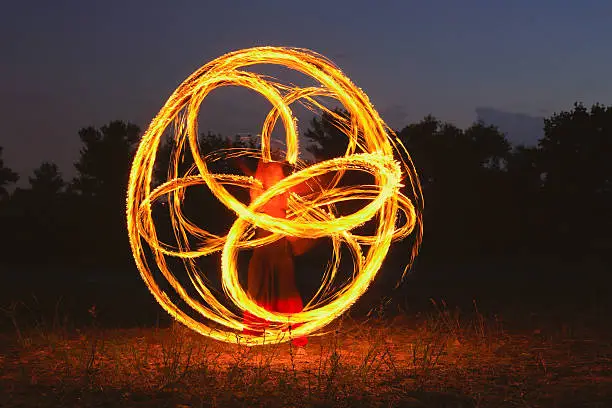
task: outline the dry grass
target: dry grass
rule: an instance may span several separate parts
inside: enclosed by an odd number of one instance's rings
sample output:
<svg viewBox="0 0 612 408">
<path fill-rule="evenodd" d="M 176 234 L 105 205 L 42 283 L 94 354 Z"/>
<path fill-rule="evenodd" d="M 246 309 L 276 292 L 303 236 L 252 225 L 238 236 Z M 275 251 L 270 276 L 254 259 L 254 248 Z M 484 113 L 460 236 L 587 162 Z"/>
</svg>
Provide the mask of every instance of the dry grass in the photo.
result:
<svg viewBox="0 0 612 408">
<path fill-rule="evenodd" d="M 16 316 L 17 303 L 5 308 L 4 313 L 12 322 L 14 330 L 0 338 L 0 406 L 160 406 L 227 407 L 284 406 L 469 407 L 612 406 L 612 345 L 591 333 L 579 333 L 568 325 L 520 333 L 507 333 L 498 318 L 481 315 L 477 308 L 468 315 L 463 315 L 440 302 L 433 302 L 432 312 L 426 316 L 391 318 L 380 316 L 364 321 L 341 319 L 326 336 L 312 337 L 303 355 L 287 343 L 252 348 L 215 342 L 196 335 L 179 325 L 167 328 L 105 329 L 97 327 L 93 308 L 91 325 L 84 330 L 71 330 L 58 318 L 48 325 L 39 321 L 22 328 Z"/>
</svg>

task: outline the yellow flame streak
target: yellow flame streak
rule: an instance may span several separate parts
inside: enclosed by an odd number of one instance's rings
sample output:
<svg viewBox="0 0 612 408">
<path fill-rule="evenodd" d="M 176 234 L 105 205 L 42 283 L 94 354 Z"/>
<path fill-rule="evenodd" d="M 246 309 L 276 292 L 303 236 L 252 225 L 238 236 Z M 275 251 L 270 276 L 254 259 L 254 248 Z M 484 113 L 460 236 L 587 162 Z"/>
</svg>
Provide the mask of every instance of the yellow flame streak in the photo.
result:
<svg viewBox="0 0 612 408">
<path fill-rule="evenodd" d="M 198 69 L 177 88 L 151 123 L 141 140 L 131 169 L 127 198 L 127 220 L 130 242 L 136 264 L 144 281 L 155 298 L 166 311 L 179 321 L 197 332 L 219 340 L 252 345 L 290 340 L 286 328 L 297 323 L 302 323 L 291 331 L 292 336 L 308 335 L 319 331 L 350 307 L 366 290 L 376 275 L 393 241 L 402 239 L 416 230 L 415 240 L 406 271 L 416 255 L 422 238 L 422 194 L 416 171 L 406 149 L 378 115 L 363 91 L 358 88 L 329 60 L 309 50 L 277 47 L 258 47 L 226 54 Z M 302 312 L 291 314 L 271 312 L 258 305 L 241 286 L 238 279 L 237 260 L 239 251 L 271 243 L 285 236 L 299 238 L 331 237 L 333 254 L 319 290 Z M 205 157 L 199 153 L 197 119 L 201 102 L 212 90 L 224 86 L 243 86 L 259 93 L 271 102 L 273 107 L 263 123 L 260 152 L 243 149 L 215 152 Z M 261 183 L 252 177 L 209 173 L 208 164 L 223 158 L 249 156 L 271 161 L 270 135 L 279 117 L 283 121 L 286 137 L 286 161 L 296 165 L 296 171 L 264 192 L 248 206 L 227 192 L 226 186 L 231 185 L 247 189 L 261 187 Z M 297 122 L 288 106 L 299 100 L 309 107 L 331 114 L 350 140 L 345 155 L 309 166 L 299 160 Z M 205 184 L 217 199 L 236 214 L 237 218 L 226 236 L 215 235 L 190 222 L 182 213 L 181 206 L 187 187 Z M 281 65 L 298 71 L 316 80 L 321 87 L 296 88 L 280 84 L 267 77 L 238 69 L 260 63 Z M 223 292 L 240 312 L 231 311 L 215 296 L 207 285 L 206 275 L 197 268 L 195 259 L 221 250 L 221 272 Z M 152 174 L 161 137 L 172 123 L 174 127 L 174 149 L 171 157 L 168 180 L 151 190 Z M 152 213 L 152 202 L 167 196 L 172 225 L 177 244 L 172 245 L 158 240 Z M 280 219 L 258 211 L 271 199 L 303 183 L 309 183 L 312 192 L 301 195 L 290 194 L 286 219 Z M 160 272 L 182 301 L 207 322 L 202 322 L 177 306 L 155 281 L 143 246 L 146 242 Z M 340 247 L 347 244 L 354 261 L 353 279 L 347 284 L 333 292 L 331 285 L 340 263 Z M 246 311 L 271 323 L 265 337 L 240 334 L 244 326 L 239 314 Z M 200 299 L 194 298 L 185 290 L 168 266 L 166 257 L 181 258 Z M 338 187 L 341 178 L 349 170 L 367 172 L 373 176 L 374 184 L 365 186 Z M 364 200 L 369 203 L 352 214 L 336 215 L 335 205 L 349 200 Z M 339 116 L 315 99 L 321 96 L 337 99 L 350 114 L 350 119 Z M 196 164 L 184 174 L 179 174 L 180 156 L 188 146 Z M 376 234 L 372 236 L 355 235 L 351 231 L 372 219 L 377 220 Z M 273 233 L 262 238 L 254 238 L 253 228 L 262 228 Z M 324 186 L 317 182 L 317 177 L 334 173 L 331 183 Z M 410 195 L 415 203 L 400 191 L 406 179 Z M 399 213 L 404 213 L 406 223 L 396 227 Z M 198 239 L 197 248 L 190 244 L 189 237 Z"/>
</svg>

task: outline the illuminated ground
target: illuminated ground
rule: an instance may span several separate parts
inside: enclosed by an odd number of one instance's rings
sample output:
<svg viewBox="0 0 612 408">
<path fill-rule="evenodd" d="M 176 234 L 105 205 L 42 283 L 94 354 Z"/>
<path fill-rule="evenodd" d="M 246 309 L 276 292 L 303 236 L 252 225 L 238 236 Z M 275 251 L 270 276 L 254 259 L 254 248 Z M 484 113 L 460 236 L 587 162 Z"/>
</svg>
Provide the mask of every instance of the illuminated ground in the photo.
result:
<svg viewBox="0 0 612 408">
<path fill-rule="evenodd" d="M 541 406 L 545 407 L 612 406 L 612 343 L 596 328 L 577 318 L 576 323 L 540 324 L 534 321 L 529 329 L 514 332 L 498 319 L 474 313 L 466 317 L 438 304 L 429 314 L 409 319 L 373 319 L 364 323 L 347 319 L 328 336 L 312 339 L 302 355 L 287 344 L 251 348 L 221 343 L 200 337 L 177 325 L 167 328 L 103 329 L 92 326 L 81 330 L 63 329 L 59 323 L 52 330 L 41 327 L 16 332 L 5 332 L 1 338 L 0 361 L 0 406 L 273 406 L 313 406 L 496 407 Z"/>
</svg>

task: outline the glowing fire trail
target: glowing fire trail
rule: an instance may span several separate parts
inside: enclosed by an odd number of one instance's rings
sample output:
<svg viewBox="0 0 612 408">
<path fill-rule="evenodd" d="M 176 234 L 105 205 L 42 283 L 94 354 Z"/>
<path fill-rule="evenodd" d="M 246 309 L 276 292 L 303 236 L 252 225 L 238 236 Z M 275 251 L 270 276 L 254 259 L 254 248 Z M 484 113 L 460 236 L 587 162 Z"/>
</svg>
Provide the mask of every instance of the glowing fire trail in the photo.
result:
<svg viewBox="0 0 612 408">
<path fill-rule="evenodd" d="M 289 340 L 287 328 L 301 322 L 290 334 L 297 337 L 319 331 L 350 307 L 366 290 L 376 275 L 393 241 L 402 239 L 414 231 L 416 235 L 407 270 L 416 255 L 422 236 L 422 194 L 415 168 L 405 148 L 379 116 L 364 93 L 327 59 L 308 50 L 276 47 L 258 47 L 226 54 L 200 68 L 179 86 L 153 120 L 142 138 L 131 169 L 127 200 L 128 233 L 134 257 L 142 278 L 159 304 L 177 320 L 199 333 L 222 341 L 235 342 L 239 336 L 242 343 L 252 345 Z M 332 237 L 333 259 L 315 298 L 300 313 L 288 314 L 268 311 L 256 303 L 243 289 L 238 280 L 237 259 L 239 251 L 273 242 L 284 236 L 295 238 Z M 255 153 L 246 149 L 221 152 L 204 157 L 199 152 L 197 140 L 197 117 L 201 103 L 212 90 L 225 86 L 242 86 L 257 92 L 270 101 L 273 107 L 264 123 L 261 138 L 261 152 Z M 259 181 L 251 177 L 210 173 L 208 167 L 209 163 L 223 158 L 249 156 L 271 160 L 270 134 L 280 116 L 286 135 L 286 160 L 298 170 L 265 191 L 249 205 L 245 205 L 229 193 L 225 186 L 232 185 L 248 189 L 262 186 Z M 346 132 L 349 142 L 345 156 L 321 162 L 308 167 L 297 158 L 299 150 L 297 124 L 288 105 L 299 100 L 312 109 L 319 109 L 333 116 Z M 218 200 L 238 216 L 226 236 L 217 236 L 189 222 L 180 211 L 185 189 L 196 185 L 206 185 Z M 264 337 L 239 334 L 244 327 L 241 317 L 226 307 L 208 288 L 205 275 L 196 266 L 195 259 L 221 250 L 222 266 L 222 284 L 224 292 L 241 312 L 248 312 L 271 323 Z M 240 68 L 262 63 L 279 65 L 296 70 L 316 80 L 321 87 L 293 88 Z M 152 190 L 150 186 L 160 138 L 171 123 L 174 127 L 175 148 L 172 155 L 168 181 Z M 152 202 L 166 196 L 177 245 L 159 242 L 152 215 Z M 311 192 L 303 195 L 290 194 L 286 220 L 258 212 L 270 199 L 303 183 L 311 184 Z M 195 319 L 177 306 L 155 281 L 144 248 L 146 242 L 162 275 L 185 303 L 204 318 L 207 323 Z M 353 280 L 345 286 L 333 292 L 330 286 L 339 264 L 341 243 L 349 246 L 354 262 Z M 189 295 L 168 267 L 166 257 L 182 258 L 190 279 L 199 295 L 199 300 Z M 372 186 L 339 187 L 339 183 L 346 170 L 368 172 L 375 178 Z M 339 101 L 349 112 L 349 119 L 340 117 L 317 101 L 318 96 L 330 97 Z M 367 200 L 368 204 L 352 214 L 337 215 L 335 205 L 349 200 Z M 190 149 L 196 165 L 185 174 L 179 174 L 179 156 L 186 147 Z M 376 234 L 372 236 L 353 235 L 350 231 L 372 219 L 377 220 Z M 315 178 L 334 172 L 332 182 L 322 186 Z M 262 228 L 273 233 L 261 238 L 254 238 L 254 228 Z M 413 201 L 400 192 L 406 183 Z M 406 223 L 396 227 L 400 212 L 404 214 Z M 199 239 L 197 247 L 190 243 L 189 237 Z M 362 246 L 368 247 L 364 254 Z"/>
</svg>

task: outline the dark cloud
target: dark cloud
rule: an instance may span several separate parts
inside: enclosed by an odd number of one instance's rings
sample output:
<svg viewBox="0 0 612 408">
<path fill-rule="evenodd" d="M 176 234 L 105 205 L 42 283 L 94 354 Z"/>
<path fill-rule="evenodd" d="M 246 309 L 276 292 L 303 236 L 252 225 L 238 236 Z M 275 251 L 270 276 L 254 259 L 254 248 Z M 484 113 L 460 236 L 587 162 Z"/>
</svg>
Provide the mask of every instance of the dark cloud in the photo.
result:
<svg viewBox="0 0 612 408">
<path fill-rule="evenodd" d="M 543 135 L 544 117 L 533 116 L 521 113 L 506 112 L 489 107 L 478 107 L 476 110 L 477 120 L 484 122 L 485 124 L 497 126 L 502 132 L 506 134 L 509 141 L 515 145 L 521 144 L 529 146 L 535 145 Z"/>
</svg>

